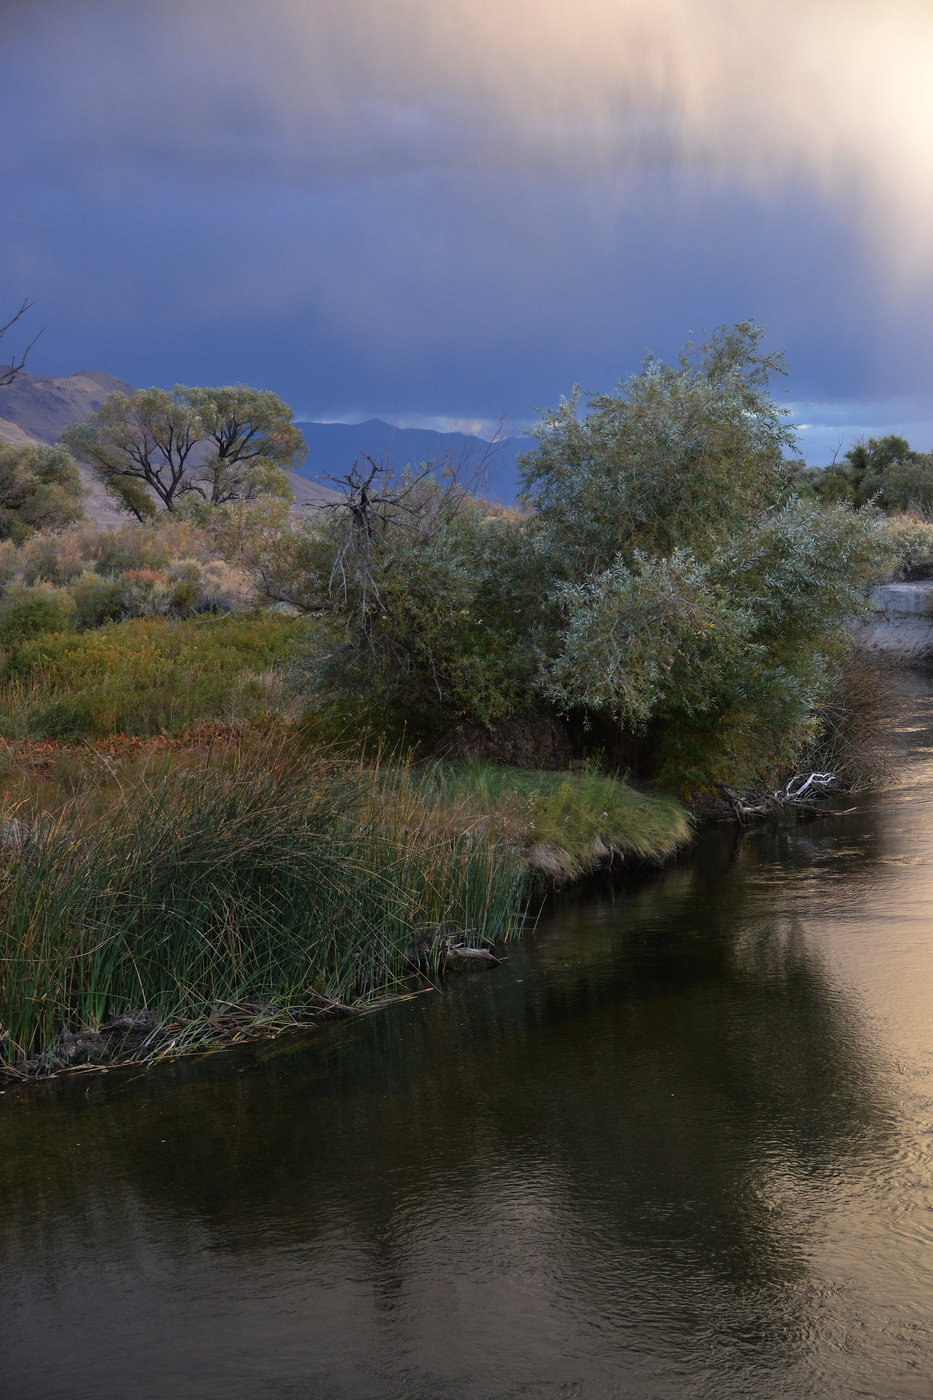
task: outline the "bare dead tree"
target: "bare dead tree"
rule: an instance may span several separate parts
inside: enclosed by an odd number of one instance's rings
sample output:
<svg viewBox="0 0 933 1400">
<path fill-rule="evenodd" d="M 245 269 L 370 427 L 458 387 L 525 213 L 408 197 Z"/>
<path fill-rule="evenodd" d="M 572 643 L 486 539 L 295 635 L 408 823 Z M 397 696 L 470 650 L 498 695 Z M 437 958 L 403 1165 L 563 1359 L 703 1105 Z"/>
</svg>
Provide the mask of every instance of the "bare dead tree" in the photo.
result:
<svg viewBox="0 0 933 1400">
<path fill-rule="evenodd" d="M 372 568 L 372 551 L 377 532 L 384 535 L 394 527 L 404 529 L 408 537 L 425 544 L 470 500 L 504 438 L 501 421 L 493 438 L 478 461 L 470 467 L 465 458 L 439 466 L 431 461 L 414 470 L 398 474 L 390 460 L 379 461 L 364 452 L 345 476 L 327 476 L 342 491 L 341 499 L 316 507 L 345 517 L 345 535 L 335 554 L 327 590 L 346 604 L 351 590 L 351 577 L 358 594 L 356 603 L 363 635 L 369 637 L 373 618 L 382 610 L 382 602 Z"/>
<path fill-rule="evenodd" d="M 43 332 L 41 328 L 28 344 L 18 358 L 14 356 L 6 366 L 0 367 L 0 387 L 5 387 L 11 383 L 24 367 L 29 354 Z M 25 299 L 18 309 L 8 321 L 0 326 L 0 342 L 8 332 L 31 309 L 34 303 Z"/>
<path fill-rule="evenodd" d="M 345 517 L 344 539 L 335 552 L 327 591 L 346 602 L 350 594 L 351 573 L 358 592 L 357 603 L 364 632 L 368 632 L 372 613 L 383 608 L 372 569 L 372 552 L 375 536 L 407 518 L 421 539 L 430 538 L 429 514 L 438 514 L 428 506 L 427 493 L 418 490 L 432 475 L 432 466 L 425 466 L 415 473 L 397 479 L 390 463 L 378 461 L 364 453 L 344 477 L 328 477 L 344 492 L 340 500 L 323 504 L 320 509 Z M 442 494 L 449 497 L 450 487 Z"/>
</svg>

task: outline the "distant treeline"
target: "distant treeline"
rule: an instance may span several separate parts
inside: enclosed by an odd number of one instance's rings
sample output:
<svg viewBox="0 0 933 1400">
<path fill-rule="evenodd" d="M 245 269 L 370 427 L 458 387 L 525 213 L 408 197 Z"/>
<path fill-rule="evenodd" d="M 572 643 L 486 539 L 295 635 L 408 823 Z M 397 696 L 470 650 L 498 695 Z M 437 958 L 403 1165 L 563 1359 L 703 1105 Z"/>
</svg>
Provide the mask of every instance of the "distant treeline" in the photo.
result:
<svg viewBox="0 0 933 1400">
<path fill-rule="evenodd" d="M 872 504 L 886 512 L 915 512 L 926 514 L 933 508 L 933 452 L 918 452 L 904 438 L 896 434 L 857 442 L 840 460 L 824 468 L 803 468 L 798 476 L 801 493 L 828 503 L 847 503 L 859 508 Z"/>
</svg>

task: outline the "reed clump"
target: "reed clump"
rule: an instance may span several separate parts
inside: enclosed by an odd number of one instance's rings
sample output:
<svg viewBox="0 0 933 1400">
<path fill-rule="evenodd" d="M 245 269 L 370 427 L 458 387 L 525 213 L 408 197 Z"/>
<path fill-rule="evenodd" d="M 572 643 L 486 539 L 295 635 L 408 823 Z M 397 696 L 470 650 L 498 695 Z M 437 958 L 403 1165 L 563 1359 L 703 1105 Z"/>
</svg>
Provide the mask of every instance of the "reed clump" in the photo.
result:
<svg viewBox="0 0 933 1400">
<path fill-rule="evenodd" d="M 411 948 L 419 929 L 441 926 L 470 930 L 472 939 L 505 938 L 520 921 L 524 872 L 516 852 L 503 843 L 470 839 L 459 805 L 408 780 L 387 779 L 375 768 L 269 737 L 219 750 L 192 766 L 171 755 L 155 758 L 124 787 L 117 769 L 111 774 L 106 803 L 94 787 L 56 809 L 22 806 L 4 820 L 0 853 L 0 1067 L 13 1072 L 54 1070 L 79 1061 L 164 1055 L 221 1037 L 230 1025 L 283 1024 L 323 1010 L 361 1006 L 400 991 L 411 971 Z"/>
</svg>

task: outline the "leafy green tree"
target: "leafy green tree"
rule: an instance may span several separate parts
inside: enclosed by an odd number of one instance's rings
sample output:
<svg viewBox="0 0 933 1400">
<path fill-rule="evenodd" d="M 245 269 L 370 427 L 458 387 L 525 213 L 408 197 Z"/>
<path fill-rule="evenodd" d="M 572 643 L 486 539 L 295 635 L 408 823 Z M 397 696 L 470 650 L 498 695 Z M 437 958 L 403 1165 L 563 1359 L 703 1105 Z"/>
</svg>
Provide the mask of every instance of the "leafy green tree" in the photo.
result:
<svg viewBox="0 0 933 1400">
<path fill-rule="evenodd" d="M 113 394 L 87 422 L 67 430 L 60 439 L 80 459 L 89 463 L 117 503 L 140 520 L 150 519 L 161 510 L 175 512 L 186 498 L 194 497 L 214 505 L 253 499 L 264 493 L 290 499 L 291 491 L 284 470 L 304 456 L 304 441 L 292 422 L 291 410 L 274 394 L 241 386 L 214 389 L 177 386 L 171 392 L 153 387 L 131 395 Z"/>
<path fill-rule="evenodd" d="M 129 395 L 113 393 L 89 420 L 66 430 L 59 439 L 76 457 L 90 464 L 116 503 L 141 520 L 152 519 L 160 510 L 175 511 L 185 494 L 197 488 L 195 449 L 202 436 L 200 424 L 189 408 L 164 389 L 152 388 Z"/>
<path fill-rule="evenodd" d="M 878 489 L 875 499 L 876 504 L 887 512 L 906 512 L 915 511 L 927 516 L 933 507 L 933 455 L 916 453 L 913 459 L 894 463 L 885 470 L 878 480 Z"/>
<path fill-rule="evenodd" d="M 862 506 L 872 501 L 883 509 L 899 509 L 911 504 L 909 492 L 919 490 L 923 497 L 933 495 L 933 475 L 928 483 L 925 478 L 931 473 L 930 461 L 911 448 L 906 439 L 894 434 L 858 442 L 846 454 L 848 473 L 856 505 Z"/>
<path fill-rule="evenodd" d="M 577 393 L 544 418 L 537 449 L 524 459 L 525 511 L 503 513 L 426 471 L 400 480 L 375 464 L 349 474 L 345 500 L 296 529 L 290 525 L 254 536 L 252 561 L 239 554 L 267 592 L 321 617 L 308 667 L 317 703 L 435 740 L 465 720 L 494 730 L 512 720 L 552 725 L 560 718 L 583 752 L 594 747 L 665 781 L 696 789 L 714 782 L 774 781 L 812 739 L 834 678 L 851 645 L 850 623 L 890 553 L 876 513 L 800 499 L 784 454 L 793 439 L 767 385 L 779 361 L 762 353 L 760 329 L 744 323 L 686 351 L 672 367 L 651 358 L 640 374 L 583 406 Z"/>
<path fill-rule="evenodd" d="M 20 542 L 39 530 L 62 528 L 81 519 L 84 515 L 83 500 L 85 494 L 78 467 L 64 446 L 47 446 L 39 444 L 0 444 L 0 538 Z"/>
<path fill-rule="evenodd" d="M 857 442 L 845 455 L 844 459 L 822 469 L 807 469 L 799 474 L 796 484 L 799 495 L 828 504 L 849 500 L 859 509 L 869 505 L 887 512 L 919 511 L 925 513 L 933 509 L 933 454 L 917 452 L 901 435 L 892 435 Z"/>
<path fill-rule="evenodd" d="M 273 392 L 238 385 L 218 388 L 176 388 L 174 395 L 197 415 L 204 438 L 211 446 L 202 470 L 202 490 L 213 505 L 235 501 L 251 501 L 263 494 L 289 499 L 292 494 L 284 471 L 296 466 L 305 457 L 306 447 L 302 434 L 294 424 L 291 409 Z"/>
<path fill-rule="evenodd" d="M 687 347 L 673 366 L 650 357 L 640 373 L 619 384 L 617 394 L 590 397 L 583 415 L 579 390 L 543 418 L 537 449 L 523 458 L 524 497 L 550 541 L 573 571 L 600 569 L 620 555 L 630 559 L 635 551 L 665 554 L 684 548 L 706 553 L 727 540 L 752 512 L 773 504 L 786 488 L 785 450 L 793 444 L 793 434 L 767 389 L 771 375 L 784 372 L 780 357 L 762 353 L 763 330 L 749 321 L 715 333 L 706 345 Z"/>
<path fill-rule="evenodd" d="M 848 464 L 849 474 L 856 491 L 860 491 L 865 478 L 877 476 L 894 463 L 913 460 L 917 455 L 903 437 L 891 434 L 879 439 L 869 438 L 867 442 L 859 439 L 845 455 L 845 460 Z"/>
</svg>

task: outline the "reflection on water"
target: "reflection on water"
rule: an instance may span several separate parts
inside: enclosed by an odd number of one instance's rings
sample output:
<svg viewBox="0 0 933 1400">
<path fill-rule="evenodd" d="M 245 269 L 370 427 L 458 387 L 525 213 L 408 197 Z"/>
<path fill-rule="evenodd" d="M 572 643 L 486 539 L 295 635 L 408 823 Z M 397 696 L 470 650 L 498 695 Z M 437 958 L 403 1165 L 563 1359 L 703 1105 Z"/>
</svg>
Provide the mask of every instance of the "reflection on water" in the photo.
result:
<svg viewBox="0 0 933 1400">
<path fill-rule="evenodd" d="M 930 1006 L 933 984 L 933 762 L 925 690 L 911 697 L 902 730 L 906 769 L 890 792 L 860 802 L 857 814 L 805 827 L 711 832 L 698 855 L 633 887 L 582 891 L 549 912 L 499 971 L 451 979 L 439 993 L 295 1040 L 164 1068 L 154 1073 L 87 1077 L 0 1099 L 0 1277 L 5 1305 L 0 1342 L 0 1394 L 7 1400 L 92 1397 L 335 1397 L 490 1400 L 494 1397 L 924 1397 L 933 1393 Z"/>
</svg>

